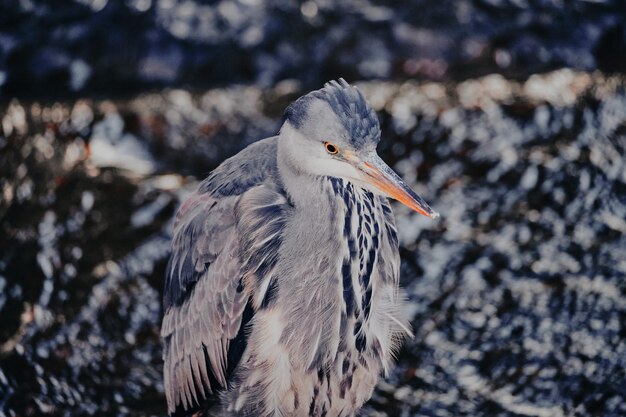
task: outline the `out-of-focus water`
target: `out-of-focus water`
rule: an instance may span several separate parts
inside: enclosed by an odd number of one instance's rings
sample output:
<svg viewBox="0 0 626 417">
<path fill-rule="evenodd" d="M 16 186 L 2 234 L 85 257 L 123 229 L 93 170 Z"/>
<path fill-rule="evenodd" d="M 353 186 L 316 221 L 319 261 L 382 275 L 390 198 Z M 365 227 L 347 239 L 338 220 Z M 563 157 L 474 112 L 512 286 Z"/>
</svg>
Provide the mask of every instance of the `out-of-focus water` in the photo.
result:
<svg viewBox="0 0 626 417">
<path fill-rule="evenodd" d="M 626 92 L 621 77 L 562 70 L 515 82 L 495 74 L 458 83 L 370 82 L 359 85 L 379 113 L 384 133 L 379 152 L 443 216 L 436 223 L 396 205 L 402 249 L 402 283 L 409 293 L 415 336 L 400 353 L 397 369 L 377 390 L 364 415 L 373 416 L 626 416 Z M 78 101 L 62 103 L 11 101 L 0 112 L 0 415 L 164 415 L 165 409 L 161 376 L 160 303 L 172 215 L 180 201 L 219 162 L 254 140 L 276 133 L 282 109 L 303 91 L 301 85 L 285 81 L 274 88 L 232 87 L 193 94 L 183 90 L 168 90 L 120 101 Z"/>
<path fill-rule="evenodd" d="M 563 67 L 587 71 L 626 72 L 626 3 L 622 0 L 424 0 L 399 1 L 379 0 L 307 1 L 269 0 L 16 0 L 0 2 L 0 95 L 36 98 L 91 94 L 110 95 L 140 91 L 146 88 L 188 84 L 209 87 L 242 82 L 268 87 L 284 79 L 297 79 L 311 89 L 330 79 L 342 76 L 349 80 L 394 79 L 418 78 L 432 80 L 465 79 L 496 72 L 512 77 L 522 77 Z"/>
</svg>

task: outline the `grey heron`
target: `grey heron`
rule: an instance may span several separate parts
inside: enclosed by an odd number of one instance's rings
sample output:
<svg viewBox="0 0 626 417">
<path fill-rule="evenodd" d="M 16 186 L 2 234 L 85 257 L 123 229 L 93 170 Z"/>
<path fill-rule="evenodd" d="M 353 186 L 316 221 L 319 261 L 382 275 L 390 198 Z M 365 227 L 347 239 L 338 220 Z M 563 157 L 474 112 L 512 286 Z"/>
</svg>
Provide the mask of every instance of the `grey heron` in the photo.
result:
<svg viewBox="0 0 626 417">
<path fill-rule="evenodd" d="M 439 216 L 375 153 L 381 134 L 377 116 L 357 88 L 340 79 L 299 98 L 287 108 L 279 134 L 252 144 L 217 167 L 181 206 L 175 218 L 171 256 L 166 272 L 162 334 L 164 346 L 164 382 L 169 414 L 194 415 L 271 416 L 354 416 L 371 395 L 380 376 L 388 372 L 396 350 L 410 330 L 403 313 L 399 281 L 400 262 L 395 220 L 387 198 L 394 198 L 418 212 L 433 219 Z"/>
</svg>

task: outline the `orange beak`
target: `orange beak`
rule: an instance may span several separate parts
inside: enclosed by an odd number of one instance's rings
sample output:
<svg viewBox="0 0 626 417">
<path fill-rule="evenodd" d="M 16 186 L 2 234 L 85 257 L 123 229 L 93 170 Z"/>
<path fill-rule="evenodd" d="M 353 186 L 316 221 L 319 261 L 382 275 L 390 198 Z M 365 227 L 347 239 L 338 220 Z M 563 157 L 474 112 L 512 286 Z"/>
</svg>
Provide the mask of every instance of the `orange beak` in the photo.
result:
<svg viewBox="0 0 626 417">
<path fill-rule="evenodd" d="M 380 158 L 376 157 L 367 162 L 356 163 L 355 166 L 366 175 L 368 182 L 386 195 L 397 200 L 408 207 L 419 213 L 432 219 L 437 219 L 440 214 L 436 212 L 419 196 L 386 164 Z"/>
</svg>

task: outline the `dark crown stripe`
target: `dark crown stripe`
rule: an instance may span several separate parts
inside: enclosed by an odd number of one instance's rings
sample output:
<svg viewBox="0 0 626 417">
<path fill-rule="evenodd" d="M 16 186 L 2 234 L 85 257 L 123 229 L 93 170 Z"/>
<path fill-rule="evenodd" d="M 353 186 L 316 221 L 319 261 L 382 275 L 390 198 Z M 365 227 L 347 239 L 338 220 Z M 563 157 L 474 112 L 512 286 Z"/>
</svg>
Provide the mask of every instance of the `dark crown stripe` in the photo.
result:
<svg viewBox="0 0 626 417">
<path fill-rule="evenodd" d="M 300 98 L 290 105 L 285 112 L 285 119 L 296 128 L 300 128 L 306 120 L 308 107 L 312 99 L 317 99 L 325 101 L 340 120 L 354 146 L 358 148 L 368 144 L 376 145 L 380 139 L 380 126 L 376 114 L 367 102 L 361 92 L 355 87 L 350 85 L 343 79 L 327 82 L 322 89 L 314 91 Z"/>
</svg>

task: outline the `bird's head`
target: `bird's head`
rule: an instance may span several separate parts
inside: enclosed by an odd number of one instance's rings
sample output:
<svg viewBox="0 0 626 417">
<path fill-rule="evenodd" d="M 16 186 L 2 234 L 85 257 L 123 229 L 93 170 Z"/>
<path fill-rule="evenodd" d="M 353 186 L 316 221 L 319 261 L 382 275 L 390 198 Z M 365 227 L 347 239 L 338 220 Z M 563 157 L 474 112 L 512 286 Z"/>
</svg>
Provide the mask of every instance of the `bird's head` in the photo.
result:
<svg viewBox="0 0 626 417">
<path fill-rule="evenodd" d="M 435 219 L 440 216 L 398 176 L 377 154 L 376 150 L 381 134 L 378 118 L 359 90 L 342 79 L 328 83 L 321 89 L 302 96 L 288 107 L 285 113 L 285 122 L 281 130 L 281 136 L 288 139 L 288 156 L 292 167 L 302 173 L 323 176 L 331 176 L 346 179 L 361 187 L 381 195 L 396 199 L 410 208 L 428 217 Z"/>
</svg>

